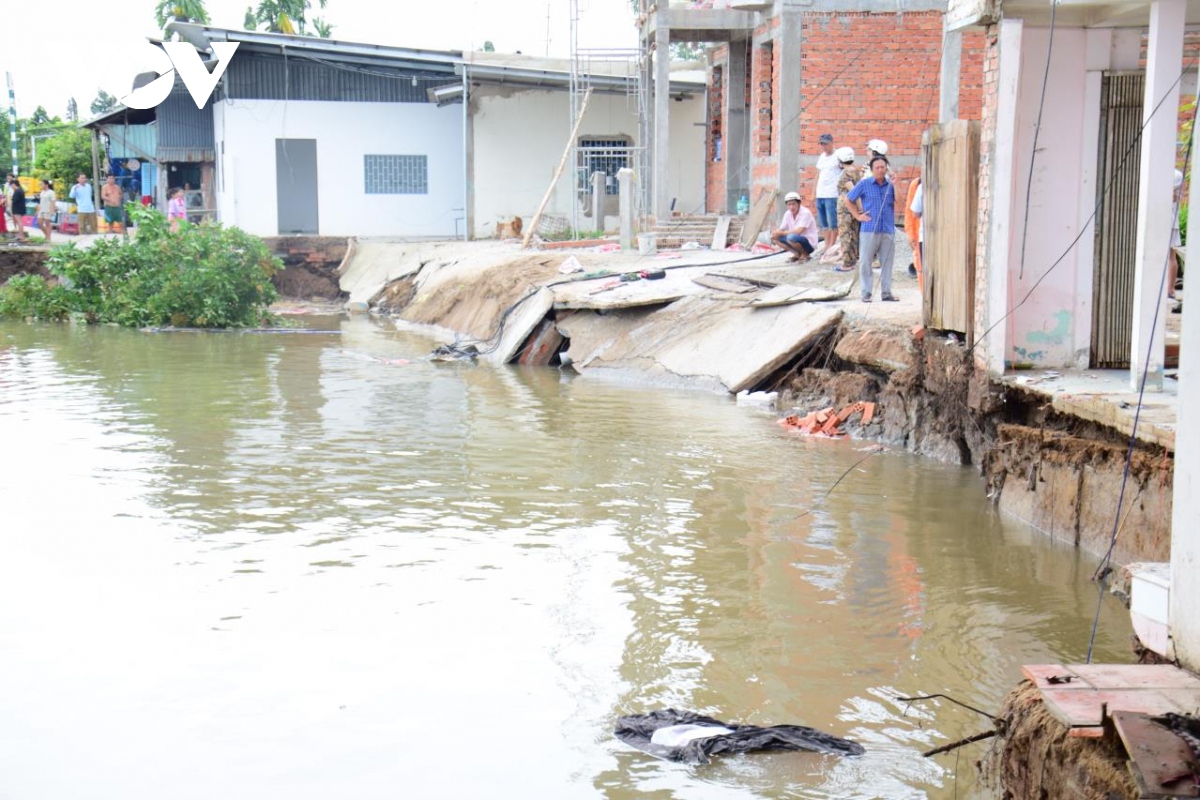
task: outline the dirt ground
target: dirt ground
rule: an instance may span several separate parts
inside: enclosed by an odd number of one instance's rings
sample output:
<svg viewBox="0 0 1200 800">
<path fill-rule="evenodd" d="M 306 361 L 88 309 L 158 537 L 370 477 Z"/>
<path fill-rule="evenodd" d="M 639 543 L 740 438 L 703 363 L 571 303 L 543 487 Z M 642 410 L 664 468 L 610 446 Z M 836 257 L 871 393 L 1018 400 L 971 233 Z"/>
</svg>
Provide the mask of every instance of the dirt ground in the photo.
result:
<svg viewBox="0 0 1200 800">
<path fill-rule="evenodd" d="M 1133 800 L 1140 795 L 1126 765 L 1127 758 L 1119 742 L 1113 740 L 1070 737 L 1068 728 L 1050 714 L 1035 686 L 1025 680 L 1006 698 L 1000 716 L 1008 722 L 1005 736 L 995 738 L 993 745 L 977 765 L 984 782 L 999 791 L 1002 800 L 1018 800 L 1022 798 L 1076 798 L 1080 800 Z"/>
</svg>

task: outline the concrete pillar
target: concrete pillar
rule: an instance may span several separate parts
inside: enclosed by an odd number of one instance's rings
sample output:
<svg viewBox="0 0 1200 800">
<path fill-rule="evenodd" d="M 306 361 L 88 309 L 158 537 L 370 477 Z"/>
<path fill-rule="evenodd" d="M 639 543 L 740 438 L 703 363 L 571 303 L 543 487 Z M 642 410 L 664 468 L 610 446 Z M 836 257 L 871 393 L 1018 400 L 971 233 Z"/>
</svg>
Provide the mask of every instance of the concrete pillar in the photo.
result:
<svg viewBox="0 0 1200 800">
<path fill-rule="evenodd" d="M 962 31 L 944 30 L 941 60 L 939 100 L 939 122 L 945 122 L 957 119 L 959 112 L 959 103 L 962 45 Z"/>
<path fill-rule="evenodd" d="M 628 168 L 622 168 L 617 173 L 619 197 L 619 209 L 620 229 L 619 238 L 621 249 L 625 251 L 633 250 L 634 186 L 634 171 Z"/>
<path fill-rule="evenodd" d="M 1194 671 L 1200 668 L 1200 615 L 1195 612 L 1200 606 L 1200 418 L 1184 412 L 1200 403 L 1200 307 L 1190 300 L 1183 310 L 1178 377 L 1178 404 L 1173 481 L 1173 496 L 1169 607 L 1170 611 L 1170 628 L 1176 655 L 1185 668 Z M 1189 194 L 1188 231 L 1200 231 L 1200 213 L 1200 173 L 1194 169 Z M 1193 159 L 1197 152 L 1193 144 Z"/>
<path fill-rule="evenodd" d="M 723 152 L 726 193 L 724 212 L 728 214 L 734 213 L 739 199 L 750 194 L 750 148 L 747 79 L 750 67 L 750 47 L 748 41 L 729 42 L 729 57 L 724 79 L 725 103 L 725 124 L 723 132 Z"/>
<path fill-rule="evenodd" d="M 670 44 L 669 11 L 666 3 L 659 3 L 656 13 L 657 19 L 654 62 L 654 142 L 652 159 L 654 203 L 653 211 L 659 220 L 668 219 L 670 212 L 669 151 L 670 81 Z"/>
<path fill-rule="evenodd" d="M 1018 108 L 1023 27 L 1020 19 L 1006 19 L 1000 22 L 998 42 L 999 55 L 995 128 L 991 174 L 991 208 L 988 238 L 989 255 L 988 265 L 987 323 L 984 330 L 991 329 L 985 344 L 987 369 L 990 374 L 998 376 L 1003 374 L 1008 351 L 1008 325 L 1003 320 L 1009 311 L 1009 279 L 1014 182 L 1017 172 L 1015 159 L 1016 155 Z"/>
<path fill-rule="evenodd" d="M 1146 85 L 1143 118 L 1145 125 L 1141 146 L 1131 357 L 1131 386 L 1138 390 L 1145 370 L 1147 389 L 1162 390 L 1165 351 L 1165 314 L 1160 311 L 1165 290 L 1163 283 L 1172 226 L 1172 192 L 1179 105 L 1178 70 L 1182 60 L 1186 5 L 1185 0 L 1156 0 L 1152 3 L 1146 64 Z M 1159 111 L 1150 117 L 1157 105 Z"/>
<path fill-rule="evenodd" d="M 777 124 L 778 136 L 778 170 L 777 185 L 779 189 L 776 213 L 782 215 L 784 208 L 783 198 L 787 192 L 798 190 L 799 176 L 800 117 L 802 12 L 790 6 L 779 4 L 780 26 L 775 40 L 774 49 L 778 59 L 778 74 L 774 77 L 778 83 L 779 113 Z"/>
<path fill-rule="evenodd" d="M 592 212 L 593 230 L 602 232 L 604 228 L 606 189 L 606 173 L 598 171 L 591 176 L 592 188 Z"/>
</svg>

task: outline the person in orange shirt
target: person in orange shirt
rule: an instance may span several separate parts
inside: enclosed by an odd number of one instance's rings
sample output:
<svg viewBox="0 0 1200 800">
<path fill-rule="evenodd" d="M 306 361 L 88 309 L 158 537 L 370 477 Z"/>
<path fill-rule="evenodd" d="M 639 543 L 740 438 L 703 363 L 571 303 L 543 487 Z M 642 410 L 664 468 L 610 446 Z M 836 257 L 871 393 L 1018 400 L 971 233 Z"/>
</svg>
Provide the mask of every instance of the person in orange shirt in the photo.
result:
<svg viewBox="0 0 1200 800">
<path fill-rule="evenodd" d="M 920 235 L 922 222 L 922 215 L 912 213 L 913 202 L 922 183 L 921 178 L 919 177 L 910 182 L 905 207 L 906 212 L 905 231 L 913 252 L 913 261 L 909 266 L 909 276 L 918 277 L 919 283 L 923 275 L 922 255 L 920 245 L 922 239 Z"/>
</svg>

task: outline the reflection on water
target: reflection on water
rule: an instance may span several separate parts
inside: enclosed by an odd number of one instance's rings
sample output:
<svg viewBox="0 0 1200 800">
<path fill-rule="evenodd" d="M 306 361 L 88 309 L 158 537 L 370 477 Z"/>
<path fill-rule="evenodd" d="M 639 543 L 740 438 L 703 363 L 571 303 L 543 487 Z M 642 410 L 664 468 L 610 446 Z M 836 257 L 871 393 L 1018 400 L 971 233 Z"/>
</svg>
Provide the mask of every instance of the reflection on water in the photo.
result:
<svg viewBox="0 0 1200 800">
<path fill-rule="evenodd" d="M 805 514 L 862 454 L 862 443 L 801 440 L 720 396 L 616 387 L 559 373 L 424 362 L 429 342 L 361 320 L 321 319 L 342 335 L 148 334 L 104 328 L 0 325 L 0 502 L 0 651 L 3 655 L 0 798 L 603 797 L 607 798 L 952 797 L 956 756 L 922 759 L 920 751 L 988 728 L 987 721 L 946 702 L 907 707 L 897 695 L 944 692 L 989 710 L 1019 678 L 1020 664 L 1082 658 L 1096 597 L 1091 562 L 994 513 L 974 472 L 887 452 L 864 461 L 812 514 Z M 615 717 L 668 705 L 755 724 L 803 723 L 863 742 L 868 754 L 852 760 L 805 754 L 732 757 L 701 768 L 663 763 L 618 744 L 610 735 Z M 1105 601 L 1097 658 L 1126 661 L 1128 624 L 1120 607 Z M 958 761 L 958 796 L 979 796 L 968 767 L 984 745 L 974 745 Z"/>
</svg>

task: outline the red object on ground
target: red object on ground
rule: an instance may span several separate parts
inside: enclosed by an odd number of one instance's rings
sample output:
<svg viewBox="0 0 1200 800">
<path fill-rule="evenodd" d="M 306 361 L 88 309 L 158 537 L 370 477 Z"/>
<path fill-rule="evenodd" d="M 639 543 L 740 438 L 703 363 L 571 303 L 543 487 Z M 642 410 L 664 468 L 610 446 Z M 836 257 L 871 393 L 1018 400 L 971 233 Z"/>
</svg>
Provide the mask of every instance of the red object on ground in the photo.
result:
<svg viewBox="0 0 1200 800">
<path fill-rule="evenodd" d="M 839 427 L 855 413 L 861 413 L 863 426 L 870 424 L 874 416 L 875 403 L 861 401 L 850 405 L 836 412 L 832 407 L 812 412 L 804 416 L 790 415 L 778 421 L 786 427 L 795 429 L 804 435 L 818 435 L 834 438 L 846 435 Z"/>
</svg>

